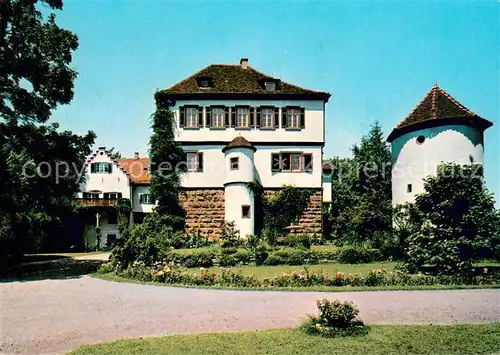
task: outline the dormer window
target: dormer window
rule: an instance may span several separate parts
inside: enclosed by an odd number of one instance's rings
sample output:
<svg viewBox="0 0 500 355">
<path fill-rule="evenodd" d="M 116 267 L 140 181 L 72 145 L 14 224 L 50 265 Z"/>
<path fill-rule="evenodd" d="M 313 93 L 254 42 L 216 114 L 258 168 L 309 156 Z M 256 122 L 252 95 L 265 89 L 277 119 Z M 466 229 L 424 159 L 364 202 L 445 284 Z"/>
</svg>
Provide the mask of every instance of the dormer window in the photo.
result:
<svg viewBox="0 0 500 355">
<path fill-rule="evenodd" d="M 276 82 L 272 81 L 266 81 L 265 83 L 265 87 L 266 91 L 275 91 L 276 89 Z"/>
<path fill-rule="evenodd" d="M 207 89 L 212 87 L 212 78 L 208 77 L 198 77 L 200 78 L 196 78 L 197 84 L 199 88 L 203 89 Z"/>
</svg>

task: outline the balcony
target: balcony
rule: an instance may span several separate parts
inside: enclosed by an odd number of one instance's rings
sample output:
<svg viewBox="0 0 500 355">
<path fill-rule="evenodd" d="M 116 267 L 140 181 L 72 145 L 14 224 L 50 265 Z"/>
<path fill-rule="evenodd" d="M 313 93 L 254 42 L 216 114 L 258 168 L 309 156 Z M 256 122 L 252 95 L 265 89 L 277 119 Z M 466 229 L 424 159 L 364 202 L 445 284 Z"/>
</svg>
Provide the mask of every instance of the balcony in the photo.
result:
<svg viewBox="0 0 500 355">
<path fill-rule="evenodd" d="M 117 201 L 117 199 L 93 199 L 75 198 L 74 201 L 79 204 L 86 206 L 95 207 L 114 207 Z"/>
</svg>

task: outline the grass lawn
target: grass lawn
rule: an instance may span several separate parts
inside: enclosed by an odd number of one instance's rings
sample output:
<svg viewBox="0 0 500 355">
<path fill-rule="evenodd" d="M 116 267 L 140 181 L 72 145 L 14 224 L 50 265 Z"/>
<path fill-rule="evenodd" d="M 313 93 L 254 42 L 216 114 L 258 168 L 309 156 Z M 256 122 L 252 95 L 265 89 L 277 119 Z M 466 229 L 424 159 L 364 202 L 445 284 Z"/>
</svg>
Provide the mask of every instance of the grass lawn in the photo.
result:
<svg viewBox="0 0 500 355">
<path fill-rule="evenodd" d="M 491 354 L 500 352 L 500 324 L 490 324 L 488 325 L 466 325 L 444 326 L 421 325 L 417 326 L 372 326 L 368 335 L 359 337 L 336 338 L 332 339 L 306 335 L 294 329 L 271 330 L 230 333 L 213 333 L 194 335 L 178 335 L 132 340 L 125 340 L 81 347 L 69 353 L 75 355 L 85 355 L 154 354 L 204 354 L 266 354 L 270 355 L 305 354 L 323 355 L 344 354 L 376 355 L 389 354 Z"/>
<path fill-rule="evenodd" d="M 312 272 L 317 273 L 321 272 L 326 275 L 332 275 L 338 272 L 342 272 L 346 274 L 350 273 L 362 275 L 368 274 L 370 270 L 379 269 L 384 269 L 387 271 L 391 271 L 394 269 L 395 263 L 387 262 L 381 262 L 377 263 L 357 264 L 343 264 L 333 263 L 329 264 L 307 265 L 287 266 L 289 265 L 267 266 L 260 266 L 248 265 L 233 267 L 231 269 L 236 272 L 240 271 L 245 275 L 254 275 L 259 279 L 272 278 L 280 275 L 285 272 L 288 273 L 295 271 L 299 272 L 306 267 Z M 218 273 L 220 272 L 220 267 L 212 267 L 208 269 Z M 200 272 L 199 268 L 191 268 L 187 271 L 198 273 Z"/>
</svg>

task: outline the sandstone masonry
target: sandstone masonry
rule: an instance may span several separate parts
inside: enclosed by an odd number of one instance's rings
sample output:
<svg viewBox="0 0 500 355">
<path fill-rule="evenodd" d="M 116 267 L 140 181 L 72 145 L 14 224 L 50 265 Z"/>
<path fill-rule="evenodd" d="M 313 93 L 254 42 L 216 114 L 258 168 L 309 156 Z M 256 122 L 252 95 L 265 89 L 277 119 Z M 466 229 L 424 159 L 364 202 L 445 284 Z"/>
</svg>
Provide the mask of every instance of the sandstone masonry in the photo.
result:
<svg viewBox="0 0 500 355">
<path fill-rule="evenodd" d="M 217 238 L 220 234 L 220 228 L 221 224 L 224 220 L 225 213 L 224 202 L 224 189 L 191 189 L 184 192 L 186 193 L 180 196 L 180 202 L 186 213 L 186 231 L 189 233 L 198 234 L 207 237 L 212 236 Z"/>
<path fill-rule="evenodd" d="M 186 231 L 191 234 L 198 234 L 205 237 L 218 237 L 220 234 L 220 227 L 225 218 L 224 199 L 224 189 L 191 189 L 186 191 L 180 198 L 180 202 L 186 213 Z M 322 189 L 315 189 L 315 193 L 310 198 L 309 204 L 299 221 L 294 230 L 295 233 L 304 233 L 321 235 L 322 231 Z M 273 195 L 277 190 L 265 190 L 266 196 Z"/>
</svg>

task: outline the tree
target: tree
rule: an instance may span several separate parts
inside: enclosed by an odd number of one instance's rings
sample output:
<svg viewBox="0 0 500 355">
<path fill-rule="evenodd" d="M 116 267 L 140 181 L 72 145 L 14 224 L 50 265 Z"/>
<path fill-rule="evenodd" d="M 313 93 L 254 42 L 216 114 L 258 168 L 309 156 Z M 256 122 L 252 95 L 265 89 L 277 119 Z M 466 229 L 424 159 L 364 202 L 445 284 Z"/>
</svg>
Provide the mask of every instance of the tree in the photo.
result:
<svg viewBox="0 0 500 355">
<path fill-rule="evenodd" d="M 111 157 L 112 160 L 118 160 L 122 158 L 122 154 L 117 150 L 115 153 L 115 147 L 113 147 L 107 151 L 108 155 Z"/>
<path fill-rule="evenodd" d="M 179 196 L 182 191 L 181 182 L 181 177 L 187 170 L 186 159 L 186 154 L 179 142 L 175 141 L 175 117 L 170 109 L 171 103 L 160 91 L 155 94 L 156 110 L 152 116 L 152 125 L 153 133 L 150 139 L 150 145 L 149 152 L 151 164 L 151 185 L 150 190 L 153 200 L 158 202 L 154 212 L 161 219 L 163 227 L 171 227 L 175 230 L 180 230 L 184 229 L 184 221 L 185 213 L 179 202 Z"/>
<path fill-rule="evenodd" d="M 44 18 L 37 8 L 38 1 L 0 0 L 0 179 L 2 186 L 0 197 L 0 260 L 4 262 L 17 257 L 26 249 L 54 245 L 54 236 L 62 223 L 61 216 L 73 207 L 71 202 L 80 180 L 79 174 L 95 138 L 94 132 L 90 132 L 85 136 L 76 135 L 69 131 L 59 132 L 57 123 L 46 124 L 56 106 L 69 103 L 73 97 L 73 88 L 76 71 L 70 65 L 73 51 L 78 47 L 77 37 L 71 32 L 58 27 L 53 12 Z M 48 0 L 43 3 L 51 10 L 62 10 L 62 0 Z"/>
<path fill-rule="evenodd" d="M 334 236 L 342 241 L 352 243 L 369 243 L 374 247 L 380 248 L 391 242 L 389 235 L 391 228 L 392 219 L 391 196 L 391 154 L 389 148 L 384 139 L 382 129 L 376 121 L 372 126 L 368 134 L 363 136 L 359 145 L 355 144 L 352 149 L 353 159 L 342 159 L 336 158 L 332 160 L 334 171 L 332 179 L 332 197 L 331 220 Z"/>
<path fill-rule="evenodd" d="M 500 213 L 495 208 L 495 202 L 493 196 L 486 188 L 484 183 L 482 166 L 477 164 L 461 165 L 451 163 L 439 165 L 436 175 L 430 176 L 424 179 L 425 192 L 416 196 L 414 203 L 408 206 L 407 217 L 414 226 L 414 232 L 410 235 L 406 252 L 408 266 L 413 270 L 422 270 L 426 267 L 431 271 L 439 274 L 450 273 L 469 273 L 474 260 L 478 259 L 478 250 L 484 248 L 492 250 L 499 247 Z"/>
</svg>

